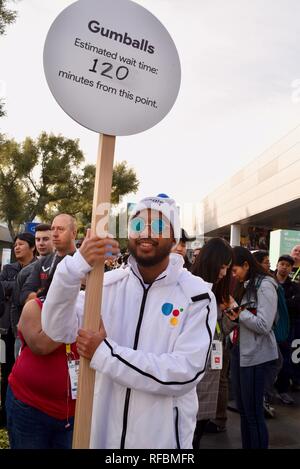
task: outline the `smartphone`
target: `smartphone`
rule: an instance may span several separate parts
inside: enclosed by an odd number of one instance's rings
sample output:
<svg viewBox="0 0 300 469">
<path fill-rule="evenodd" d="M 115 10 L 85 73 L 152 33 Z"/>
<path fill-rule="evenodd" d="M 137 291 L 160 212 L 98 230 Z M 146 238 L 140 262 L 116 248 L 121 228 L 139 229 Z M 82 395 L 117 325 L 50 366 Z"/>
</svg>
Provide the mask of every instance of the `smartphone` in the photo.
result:
<svg viewBox="0 0 300 469">
<path fill-rule="evenodd" d="M 240 305 L 238 305 L 232 308 L 225 308 L 227 309 L 223 310 L 223 313 L 228 314 L 229 312 L 229 314 L 234 312 L 238 312 L 240 310 L 242 311 L 248 307 L 248 306 L 247 302 L 246 304 Z"/>
<path fill-rule="evenodd" d="M 241 306 L 238 305 L 232 308 L 226 308 L 224 311 L 223 309 L 223 313 L 228 314 L 234 312 L 238 312 L 241 307 Z"/>
</svg>

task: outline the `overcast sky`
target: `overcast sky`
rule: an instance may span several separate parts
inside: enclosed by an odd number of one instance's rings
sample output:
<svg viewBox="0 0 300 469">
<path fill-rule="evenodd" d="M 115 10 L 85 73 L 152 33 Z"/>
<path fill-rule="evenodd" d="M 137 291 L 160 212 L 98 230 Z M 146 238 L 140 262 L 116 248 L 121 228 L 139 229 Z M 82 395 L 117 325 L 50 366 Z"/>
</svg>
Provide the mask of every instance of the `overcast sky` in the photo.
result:
<svg viewBox="0 0 300 469">
<path fill-rule="evenodd" d="M 178 49 L 182 68 L 182 83 L 178 98 L 172 110 L 163 121 L 150 130 L 137 135 L 117 138 L 115 161 L 126 160 L 135 170 L 140 181 L 140 192 L 129 200 L 164 192 L 172 196 L 181 204 L 200 200 L 235 172 L 300 123 L 300 103 L 291 98 L 300 77 L 300 0 L 137 0 L 140 4 L 150 10 L 168 29 Z M 20 141 L 27 136 L 35 137 L 42 131 L 59 133 L 72 138 L 80 138 L 80 145 L 88 162 L 96 162 L 98 135 L 77 124 L 64 113 L 53 99 L 45 81 L 42 63 L 42 55 L 45 38 L 51 23 L 64 8 L 73 2 L 69 0 L 21 0 L 17 5 L 19 14 L 16 24 L 8 28 L 6 36 L 0 38 L 0 89 L 5 90 L 7 117 L 0 120 L 0 130 Z"/>
</svg>

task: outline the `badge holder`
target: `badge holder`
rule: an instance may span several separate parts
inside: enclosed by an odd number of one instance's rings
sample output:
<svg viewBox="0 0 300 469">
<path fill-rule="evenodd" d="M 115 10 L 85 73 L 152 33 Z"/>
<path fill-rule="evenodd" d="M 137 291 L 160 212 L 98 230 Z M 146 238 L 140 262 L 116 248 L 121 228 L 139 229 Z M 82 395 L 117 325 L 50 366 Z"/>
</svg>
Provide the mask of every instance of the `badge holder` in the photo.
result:
<svg viewBox="0 0 300 469">
<path fill-rule="evenodd" d="M 216 332 L 219 338 L 219 340 L 214 340 L 212 341 L 211 354 L 211 369 L 216 370 L 221 370 L 223 365 L 223 347 L 221 339 L 221 330 L 219 325 L 217 321 L 216 328 Z"/>
<path fill-rule="evenodd" d="M 78 380 L 79 370 L 79 363 L 80 363 L 79 359 L 76 360 L 74 355 L 72 351 L 71 350 L 71 346 L 70 344 L 66 344 L 66 352 L 68 369 L 71 387 L 71 397 L 74 401 L 77 397 Z"/>
</svg>

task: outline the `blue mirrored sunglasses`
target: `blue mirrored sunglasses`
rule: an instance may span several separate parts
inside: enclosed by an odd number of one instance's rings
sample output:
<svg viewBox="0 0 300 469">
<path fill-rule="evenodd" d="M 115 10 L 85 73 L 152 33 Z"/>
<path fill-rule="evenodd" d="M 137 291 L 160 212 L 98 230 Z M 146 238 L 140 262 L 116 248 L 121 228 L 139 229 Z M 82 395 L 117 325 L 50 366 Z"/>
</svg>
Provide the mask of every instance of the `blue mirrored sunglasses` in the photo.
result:
<svg viewBox="0 0 300 469">
<path fill-rule="evenodd" d="M 163 233 L 166 228 L 166 222 L 163 220 L 158 218 L 154 219 L 152 219 L 151 223 L 146 223 L 144 219 L 140 217 L 136 217 L 130 221 L 130 230 L 131 232 L 135 232 L 137 234 L 141 233 L 144 231 L 146 227 L 150 226 L 153 234 L 160 235 Z"/>
</svg>

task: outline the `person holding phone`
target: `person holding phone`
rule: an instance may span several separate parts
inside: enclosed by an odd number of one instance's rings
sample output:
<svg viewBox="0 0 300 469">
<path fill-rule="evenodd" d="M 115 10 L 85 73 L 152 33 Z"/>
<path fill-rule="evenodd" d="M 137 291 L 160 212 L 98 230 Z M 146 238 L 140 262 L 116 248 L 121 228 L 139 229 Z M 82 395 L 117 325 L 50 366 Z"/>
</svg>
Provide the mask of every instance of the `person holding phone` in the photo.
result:
<svg viewBox="0 0 300 469">
<path fill-rule="evenodd" d="M 270 368 L 278 357 L 278 353 L 275 336 L 272 328 L 276 316 L 278 299 L 277 294 L 277 283 L 271 274 L 265 271 L 255 260 L 249 250 L 243 247 L 233 247 L 234 263 L 232 270 L 233 274 L 239 282 L 242 289 L 236 299 L 240 305 L 239 309 L 234 308 L 224 314 L 236 325 L 233 336 L 233 346 L 231 352 L 231 373 L 236 401 L 240 413 L 241 425 L 242 447 L 245 449 L 268 448 L 268 430 L 265 422 L 263 405 L 265 380 Z"/>
<path fill-rule="evenodd" d="M 209 358 L 206 369 L 204 378 L 197 384 L 197 390 L 199 406 L 193 444 L 194 450 L 199 448 L 200 440 L 205 430 L 210 426 L 210 431 L 216 433 L 226 430 L 226 423 L 227 417 L 226 413 L 228 397 L 228 379 L 229 353 L 225 350 L 224 333 L 222 325 L 222 309 L 228 308 L 229 315 L 231 308 L 237 305 L 230 295 L 231 271 L 233 252 L 231 247 L 223 238 L 212 238 L 203 246 L 192 267 L 192 273 L 200 277 L 207 282 L 212 283 L 212 290 L 215 294 L 218 307 L 218 319 L 212 346 L 212 357 L 219 351 L 220 355 L 220 366 L 215 367 L 212 358 Z"/>
</svg>

